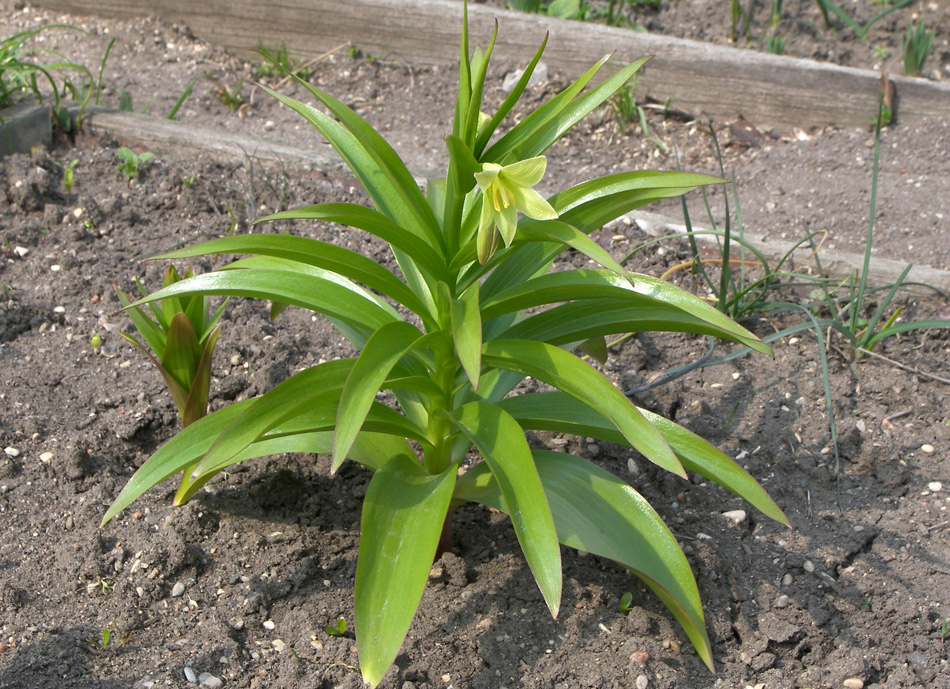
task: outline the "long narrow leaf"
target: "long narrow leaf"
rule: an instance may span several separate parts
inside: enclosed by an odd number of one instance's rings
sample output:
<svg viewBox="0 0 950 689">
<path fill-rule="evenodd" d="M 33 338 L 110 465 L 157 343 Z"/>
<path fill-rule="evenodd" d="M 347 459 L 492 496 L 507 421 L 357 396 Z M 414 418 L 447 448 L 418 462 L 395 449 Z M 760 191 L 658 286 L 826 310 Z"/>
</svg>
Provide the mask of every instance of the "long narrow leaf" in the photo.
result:
<svg viewBox="0 0 950 689">
<path fill-rule="evenodd" d="M 336 431 L 331 470 L 334 474 L 346 457 L 354 440 L 361 429 L 374 399 L 392 369 L 423 336 L 416 327 L 404 322 L 394 322 L 379 328 L 369 339 L 347 378 L 340 401 L 337 417 Z"/>
<path fill-rule="evenodd" d="M 666 594 L 661 597 L 677 618 L 706 664 L 712 668 L 712 657 L 698 591 L 687 561 L 675 538 L 649 503 L 630 486 L 593 464 L 569 454 L 535 450 L 534 457 L 538 472 L 549 502 L 560 542 L 568 546 L 614 560 L 660 588 Z M 493 475 L 478 464 L 461 477 L 456 487 L 455 499 L 479 502 L 503 511 L 507 509 Z"/>
<path fill-rule="evenodd" d="M 355 616 L 360 664 L 364 681 L 374 687 L 381 681 L 398 653 L 422 596 L 454 489 L 456 472 L 454 466 L 436 477 L 426 473 L 417 462 L 406 455 L 398 455 L 381 467 L 372 477 L 364 499 L 355 589 Z"/>
<path fill-rule="evenodd" d="M 670 472 L 685 478 L 685 471 L 666 442 L 659 433 L 621 392 L 597 371 L 575 356 L 556 347 L 542 343 L 523 340 L 500 340 L 484 343 L 482 357 L 483 364 L 513 371 L 536 378 L 573 396 L 594 409 L 607 418 L 619 429 L 630 444 L 648 459 Z"/>
<path fill-rule="evenodd" d="M 544 490 L 538 475 L 530 449 L 522 429 L 512 417 L 495 405 L 481 402 L 471 402 L 450 415 L 456 425 L 478 449 L 494 476 L 526 559 L 552 615 L 556 618 L 559 610 L 562 582 L 560 554 L 557 535 Z"/>
</svg>

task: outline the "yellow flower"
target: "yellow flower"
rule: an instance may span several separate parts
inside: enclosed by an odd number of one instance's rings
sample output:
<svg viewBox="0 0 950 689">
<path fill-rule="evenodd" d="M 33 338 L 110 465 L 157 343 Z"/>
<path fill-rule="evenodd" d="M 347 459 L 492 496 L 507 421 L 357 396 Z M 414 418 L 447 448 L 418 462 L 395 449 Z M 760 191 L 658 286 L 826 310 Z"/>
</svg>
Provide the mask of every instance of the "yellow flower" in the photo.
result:
<svg viewBox="0 0 950 689">
<path fill-rule="evenodd" d="M 517 232 L 517 211 L 531 218 L 541 220 L 556 219 L 558 215 L 551 205 L 532 187 L 540 181 L 546 169 L 546 160 L 543 155 L 505 166 L 487 162 L 483 164 L 480 172 L 474 174 L 483 196 L 480 224 L 477 239 L 478 261 L 483 264 L 489 260 L 497 248 L 499 234 L 507 247 Z"/>
</svg>

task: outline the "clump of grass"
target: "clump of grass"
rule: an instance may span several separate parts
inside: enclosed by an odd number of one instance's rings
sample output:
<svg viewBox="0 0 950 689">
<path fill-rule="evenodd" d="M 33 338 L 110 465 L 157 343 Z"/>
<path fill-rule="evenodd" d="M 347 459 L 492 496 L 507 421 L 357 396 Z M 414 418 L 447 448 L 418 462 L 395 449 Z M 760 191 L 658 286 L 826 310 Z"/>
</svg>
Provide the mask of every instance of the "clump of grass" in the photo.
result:
<svg viewBox="0 0 950 689">
<path fill-rule="evenodd" d="M 925 23 L 921 23 L 909 26 L 902 39 L 902 50 L 904 71 L 906 75 L 920 77 L 924 64 L 931 53 L 935 32 L 926 30 Z"/>
<path fill-rule="evenodd" d="M 260 40 L 256 50 L 265 60 L 254 68 L 254 72 L 258 77 L 265 78 L 283 77 L 287 75 L 293 75 L 305 81 L 310 79 L 314 71 L 306 64 L 291 57 L 284 42 L 272 48 L 266 47 Z"/>
</svg>

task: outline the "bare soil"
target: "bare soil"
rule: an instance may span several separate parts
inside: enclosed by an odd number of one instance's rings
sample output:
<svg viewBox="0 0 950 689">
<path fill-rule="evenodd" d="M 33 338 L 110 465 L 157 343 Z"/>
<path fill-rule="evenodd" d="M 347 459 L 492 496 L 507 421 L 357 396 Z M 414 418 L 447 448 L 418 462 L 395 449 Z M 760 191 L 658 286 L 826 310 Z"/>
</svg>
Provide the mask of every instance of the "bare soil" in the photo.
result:
<svg viewBox="0 0 950 689">
<path fill-rule="evenodd" d="M 134 274 L 156 287 L 164 266 L 138 261 L 157 251 L 227 233 L 233 211 L 243 232 L 250 221 L 275 209 L 332 200 L 365 201 L 345 172 L 262 167 L 251 152 L 241 163 L 157 156 L 131 184 L 117 170 L 116 141 L 59 137 L 52 149 L 0 160 L 0 287 L 0 508 L 5 534 L 0 543 L 0 688 L 98 688 L 215 686 L 250 688 L 360 687 L 354 638 L 328 636 L 323 629 L 341 616 L 352 622 L 352 587 L 367 474 L 352 464 L 330 479 L 326 456 L 283 456 L 237 466 L 183 508 L 171 508 L 172 483 L 152 491 L 102 530 L 100 517 L 136 468 L 179 428 L 179 420 L 157 372 L 117 335 L 132 326 L 118 310 L 113 284 L 130 291 Z M 565 601 L 558 621 L 549 618 L 505 516 L 482 507 L 462 507 L 455 516 L 456 548 L 434 564 L 427 592 L 395 667 L 381 685 L 387 689 L 423 687 L 764 687 L 950 687 L 950 668 L 940 624 L 950 616 L 950 546 L 945 494 L 950 488 L 947 387 L 924 373 L 950 379 L 948 330 L 886 340 L 878 351 L 911 369 L 831 350 L 831 385 L 840 446 L 840 508 L 815 339 L 807 335 L 775 343 L 775 357 L 750 356 L 690 374 L 637 399 L 715 442 L 760 479 L 792 521 L 792 531 L 772 523 L 718 487 L 664 475 L 629 450 L 580 438 L 533 434 L 532 444 L 579 453 L 628 481 L 654 504 L 682 542 L 704 601 L 718 671 L 710 675 L 662 605 L 633 577 L 612 563 L 564 549 Z M 57 32 L 47 39 L 76 60 L 96 66 L 111 36 L 118 38 L 103 78 L 105 105 L 117 105 L 120 89 L 130 92 L 134 109 L 164 116 L 191 78 L 198 81 L 180 119 L 313 146 L 325 145 L 258 91 L 252 97 L 250 57 L 231 55 L 194 38 L 185 28 L 147 19 L 125 22 L 59 16 L 3 1 L 4 35 L 29 25 L 65 22 L 82 26 L 90 35 Z M 739 140 L 729 123 L 712 123 L 722 138 L 726 170 L 736 170 L 744 223 L 793 236 L 806 222 L 839 248 L 861 248 L 870 192 L 869 131 L 812 132 L 800 139 Z M 450 121 L 455 68 L 422 69 L 340 52 L 315 63 L 313 81 L 355 107 L 392 139 L 415 171 L 437 170 L 443 157 L 441 138 Z M 876 250 L 889 257 L 947 268 L 950 247 L 943 237 L 949 216 L 947 119 L 911 129 L 897 125 L 884 132 Z M 212 408 L 261 393 L 307 365 L 353 352 L 328 323 L 292 308 L 270 323 L 267 304 L 235 300 L 228 306 L 214 364 Z M 551 188 L 616 169 L 675 166 L 673 160 L 634 129 L 626 137 L 604 110 L 549 152 Z M 604 371 L 626 390 L 703 353 L 706 343 L 677 335 L 641 335 L 614 348 Z M 651 116 L 650 129 L 679 148 L 684 169 L 717 170 L 706 124 Z M 386 248 L 342 227 L 283 222 L 272 229 L 344 243 L 387 265 Z M 685 247 L 673 242 L 635 257 L 632 269 L 657 275 L 689 258 Z M 902 318 L 947 317 L 948 303 L 931 291 L 905 296 Z M 636 225 L 620 225 L 595 237 L 620 258 L 645 238 Z M 227 110 L 213 90 L 242 81 L 246 107 Z M 567 83 L 554 73 L 527 97 L 538 101 Z M 512 65 L 502 58 L 491 74 L 491 99 Z M 65 190 L 60 166 L 77 159 L 75 188 Z M 788 321 L 748 323 L 762 336 Z M 631 591 L 634 610 L 622 615 L 618 598 Z M 737 508 L 748 512 L 738 523 L 721 515 Z M 94 331 L 103 339 L 98 355 L 89 344 Z M 102 630 L 114 630 L 108 648 L 102 649 Z M 687 272 L 673 276 L 693 288 Z"/>
</svg>

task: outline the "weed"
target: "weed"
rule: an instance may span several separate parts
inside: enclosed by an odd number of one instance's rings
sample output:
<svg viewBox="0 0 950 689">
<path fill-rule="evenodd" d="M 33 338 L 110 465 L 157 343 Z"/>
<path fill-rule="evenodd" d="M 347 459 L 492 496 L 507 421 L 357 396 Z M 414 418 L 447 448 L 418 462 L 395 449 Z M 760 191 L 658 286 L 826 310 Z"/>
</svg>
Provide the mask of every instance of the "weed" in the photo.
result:
<svg viewBox="0 0 950 689">
<path fill-rule="evenodd" d="M 329 625 L 325 627 L 325 632 L 329 635 L 335 637 L 342 637 L 346 635 L 347 625 L 345 618 L 339 616 L 334 625 Z"/>
<path fill-rule="evenodd" d="M 116 152 L 117 157 L 121 160 L 116 168 L 130 181 L 137 178 L 142 170 L 145 163 L 154 158 L 154 154 L 147 151 L 137 155 L 130 149 L 126 147 L 120 147 Z"/>
<path fill-rule="evenodd" d="M 166 119 L 171 120 L 176 119 L 177 113 L 191 93 L 196 82 L 193 78 L 187 85 L 166 117 Z"/>
<path fill-rule="evenodd" d="M 239 80 L 232 86 L 222 83 L 217 76 L 212 73 L 208 73 L 206 77 L 215 84 L 212 90 L 213 95 L 226 107 L 233 112 L 239 111 L 246 103 L 245 99 L 242 92 L 243 86 L 243 80 Z"/>
<path fill-rule="evenodd" d="M 122 633 L 114 621 L 110 625 L 102 629 L 99 638 L 86 639 L 87 649 L 95 655 L 100 655 L 113 652 L 127 643 L 131 636 L 131 632 Z"/>
<path fill-rule="evenodd" d="M 632 593 L 626 592 L 620 597 L 619 608 L 620 612 L 625 615 L 629 614 L 633 608 L 633 603 L 632 605 L 633 598 Z"/>
<path fill-rule="evenodd" d="M 186 176 L 186 175 L 181 176 L 181 182 L 184 187 L 188 189 L 192 189 L 196 180 L 196 176 L 193 173 Z"/>
<path fill-rule="evenodd" d="M 611 98 L 609 102 L 616 122 L 620 130 L 625 136 L 629 136 L 633 122 L 639 122 L 642 133 L 664 153 L 669 153 L 669 147 L 661 140 L 652 133 L 648 125 L 644 108 L 635 101 L 635 80 L 621 87 Z"/>
<path fill-rule="evenodd" d="M 938 633 L 940 637 L 942 646 L 945 647 L 945 641 L 948 636 L 950 636 L 950 618 L 944 618 L 940 619 L 940 624 Z"/>
<path fill-rule="evenodd" d="M 878 44 L 872 48 L 873 57 L 878 60 L 886 60 L 890 55 L 890 50 L 886 45 L 882 44 Z"/>
<path fill-rule="evenodd" d="M 774 33 L 767 38 L 764 45 L 766 52 L 777 55 L 784 55 L 786 42 L 785 38 L 780 34 Z"/>
<path fill-rule="evenodd" d="M 892 4 L 888 3 L 881 3 L 890 5 L 874 16 L 864 24 L 860 24 L 832 0 L 815 0 L 821 11 L 827 28 L 833 28 L 829 12 L 837 17 L 855 32 L 860 38 L 864 39 L 873 25 L 880 20 L 895 11 L 910 4 L 914 0 L 901 0 Z"/>
<path fill-rule="evenodd" d="M 58 163 L 55 164 L 63 170 L 63 176 L 64 186 L 67 192 L 67 203 L 69 203 L 71 197 L 71 193 L 74 185 L 74 170 L 78 163 L 78 159 L 73 159 L 66 165 Z"/>
<path fill-rule="evenodd" d="M 905 75 L 918 77 L 921 75 L 924 64 L 930 54 L 935 34 L 934 30 L 927 31 L 923 22 L 909 26 L 902 38 L 902 46 L 903 66 Z"/>
<path fill-rule="evenodd" d="M 253 69 L 258 77 L 264 78 L 283 77 L 287 75 L 293 75 L 305 81 L 310 79 L 314 72 L 306 65 L 290 56 L 284 41 L 270 50 L 259 41 L 257 51 L 266 60 Z"/>
</svg>

